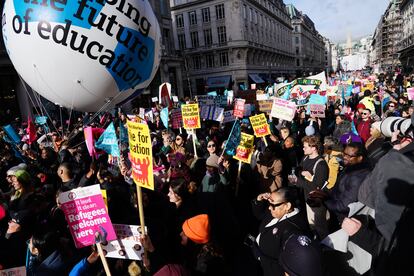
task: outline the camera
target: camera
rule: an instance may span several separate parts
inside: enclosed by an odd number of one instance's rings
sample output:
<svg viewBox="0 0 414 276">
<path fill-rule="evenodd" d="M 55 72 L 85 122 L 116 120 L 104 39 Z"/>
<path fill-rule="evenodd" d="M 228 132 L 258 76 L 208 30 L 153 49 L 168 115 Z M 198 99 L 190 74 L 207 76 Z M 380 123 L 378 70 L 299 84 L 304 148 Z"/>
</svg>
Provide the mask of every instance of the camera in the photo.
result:
<svg viewBox="0 0 414 276">
<path fill-rule="evenodd" d="M 387 118 L 381 122 L 380 129 L 382 134 L 387 137 L 391 137 L 393 132 L 399 130 L 401 135 L 404 136 L 409 135 L 412 130 L 413 130 L 412 123 L 412 119 L 407 119 L 399 117 L 389 117 Z"/>
</svg>

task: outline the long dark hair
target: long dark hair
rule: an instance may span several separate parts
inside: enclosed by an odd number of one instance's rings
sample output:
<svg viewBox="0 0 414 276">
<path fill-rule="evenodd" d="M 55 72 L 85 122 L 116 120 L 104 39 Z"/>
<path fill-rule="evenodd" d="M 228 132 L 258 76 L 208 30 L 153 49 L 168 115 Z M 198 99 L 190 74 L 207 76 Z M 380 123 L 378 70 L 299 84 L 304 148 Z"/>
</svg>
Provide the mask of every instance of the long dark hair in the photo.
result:
<svg viewBox="0 0 414 276">
<path fill-rule="evenodd" d="M 38 250 L 38 254 L 37 258 L 39 262 L 43 261 L 55 251 L 59 248 L 59 239 L 58 235 L 54 232 L 50 232 L 44 233 L 38 232 L 33 234 L 32 239 L 32 246 Z"/>
</svg>

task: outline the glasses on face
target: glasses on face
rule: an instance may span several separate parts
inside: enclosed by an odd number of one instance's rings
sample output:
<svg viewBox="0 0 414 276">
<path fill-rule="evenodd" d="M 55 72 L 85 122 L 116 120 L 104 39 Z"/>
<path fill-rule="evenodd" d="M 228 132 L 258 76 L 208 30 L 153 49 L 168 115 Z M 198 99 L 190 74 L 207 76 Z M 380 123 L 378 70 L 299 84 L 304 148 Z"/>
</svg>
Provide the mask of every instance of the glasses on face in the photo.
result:
<svg viewBox="0 0 414 276">
<path fill-rule="evenodd" d="M 206 147 L 211 148 L 215 148 L 216 147 L 215 144 L 210 144 Z"/>
<path fill-rule="evenodd" d="M 392 108 L 396 106 L 394 105 L 389 105 L 389 107 L 393 107 Z"/>
<path fill-rule="evenodd" d="M 182 139 L 178 137 L 174 140 L 179 141 L 183 140 Z"/>
<path fill-rule="evenodd" d="M 363 112 L 362 115 L 369 115 L 369 113 L 367 112 Z"/>
<path fill-rule="evenodd" d="M 287 202 L 276 203 L 272 203 L 268 201 L 269 206 L 270 206 L 274 209 L 286 203 Z"/>
<path fill-rule="evenodd" d="M 344 152 L 343 154 L 344 158 L 346 156 L 350 158 L 354 158 L 359 156 L 357 155 L 351 155 Z"/>
</svg>

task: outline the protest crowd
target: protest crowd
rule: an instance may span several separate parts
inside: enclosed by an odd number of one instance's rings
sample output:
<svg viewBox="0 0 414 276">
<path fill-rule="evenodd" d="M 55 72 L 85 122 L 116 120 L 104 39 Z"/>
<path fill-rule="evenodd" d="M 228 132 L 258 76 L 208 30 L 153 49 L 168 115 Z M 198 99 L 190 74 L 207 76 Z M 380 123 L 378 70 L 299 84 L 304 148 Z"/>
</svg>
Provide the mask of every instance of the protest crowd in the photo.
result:
<svg viewBox="0 0 414 276">
<path fill-rule="evenodd" d="M 329 275 L 413 275 L 414 221 L 413 213 L 414 183 L 413 101 L 414 97 L 413 77 L 399 73 L 375 75 L 367 75 L 360 71 L 327 76 L 323 73 L 305 78 L 287 79 L 283 82 L 247 90 L 214 92 L 180 100 L 170 94 L 162 95 L 147 108 L 140 106 L 128 115 L 120 109 L 92 114 L 73 113 L 60 120 L 37 114 L 36 118 L 3 118 L 0 145 L 0 270 L 23 268 L 27 275 L 142 275 L 263 275 L 267 276 L 290 275 L 310 276 Z"/>
</svg>

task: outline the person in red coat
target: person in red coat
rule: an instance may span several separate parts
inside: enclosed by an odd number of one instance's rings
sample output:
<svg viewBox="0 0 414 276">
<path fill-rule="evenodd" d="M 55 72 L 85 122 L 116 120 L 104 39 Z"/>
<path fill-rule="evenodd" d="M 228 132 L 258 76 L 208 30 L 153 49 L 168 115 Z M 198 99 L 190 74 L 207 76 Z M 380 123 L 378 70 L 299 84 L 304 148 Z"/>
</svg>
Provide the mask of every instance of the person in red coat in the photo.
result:
<svg viewBox="0 0 414 276">
<path fill-rule="evenodd" d="M 363 142 L 365 145 L 365 143 L 371 135 L 370 133 L 371 119 L 371 112 L 369 109 L 365 109 L 360 113 L 361 115 L 361 119 L 356 122 L 356 127 L 357 131 Z"/>
</svg>

